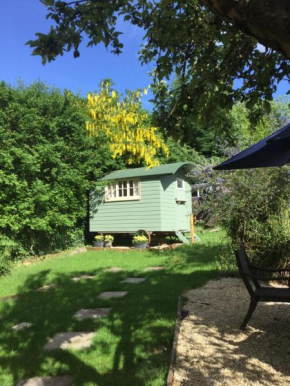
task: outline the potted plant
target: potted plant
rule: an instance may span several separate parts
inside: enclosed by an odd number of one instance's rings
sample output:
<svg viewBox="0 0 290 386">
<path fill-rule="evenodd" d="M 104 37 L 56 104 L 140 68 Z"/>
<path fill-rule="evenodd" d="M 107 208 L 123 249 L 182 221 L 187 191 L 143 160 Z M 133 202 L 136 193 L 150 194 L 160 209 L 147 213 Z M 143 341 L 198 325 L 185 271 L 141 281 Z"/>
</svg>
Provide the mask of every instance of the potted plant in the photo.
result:
<svg viewBox="0 0 290 386">
<path fill-rule="evenodd" d="M 104 239 L 105 243 L 105 247 L 112 247 L 112 244 L 114 240 L 114 237 L 111 235 L 105 235 Z"/>
<path fill-rule="evenodd" d="M 144 235 L 135 235 L 133 238 L 132 242 L 135 248 L 142 249 L 146 249 L 148 245 L 148 238 Z"/>
<path fill-rule="evenodd" d="M 104 245 L 104 236 L 102 235 L 97 235 L 93 238 L 95 239 L 94 242 L 94 247 L 103 247 Z"/>
</svg>

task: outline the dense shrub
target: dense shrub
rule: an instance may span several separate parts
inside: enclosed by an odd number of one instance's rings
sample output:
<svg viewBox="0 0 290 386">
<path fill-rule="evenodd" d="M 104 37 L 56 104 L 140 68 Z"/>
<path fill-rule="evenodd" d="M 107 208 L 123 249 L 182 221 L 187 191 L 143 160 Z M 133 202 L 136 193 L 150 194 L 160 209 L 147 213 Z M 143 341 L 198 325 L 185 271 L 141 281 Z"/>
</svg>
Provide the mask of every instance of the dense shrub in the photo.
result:
<svg viewBox="0 0 290 386">
<path fill-rule="evenodd" d="M 269 168 L 245 170 L 240 170 L 231 172 L 215 173 L 211 179 L 211 194 L 208 194 L 206 205 L 213 209 L 219 222 L 223 226 L 231 240 L 233 250 L 243 244 L 252 256 L 255 263 L 259 265 L 284 267 L 290 265 L 290 232 L 289 209 L 290 186 L 288 166 L 281 168 Z"/>
<path fill-rule="evenodd" d="M 0 197 L 0 254 L 2 261 L 23 256 L 46 253 L 83 243 L 85 222 L 87 215 L 87 202 L 89 189 L 104 172 L 116 168 L 115 162 L 110 159 L 107 144 L 85 136 L 85 101 L 69 92 L 62 93 L 57 89 L 49 88 L 42 83 L 36 83 L 28 87 L 22 86 L 12 88 L 4 83 L 0 83 L 0 182 L 1 186 Z"/>
</svg>

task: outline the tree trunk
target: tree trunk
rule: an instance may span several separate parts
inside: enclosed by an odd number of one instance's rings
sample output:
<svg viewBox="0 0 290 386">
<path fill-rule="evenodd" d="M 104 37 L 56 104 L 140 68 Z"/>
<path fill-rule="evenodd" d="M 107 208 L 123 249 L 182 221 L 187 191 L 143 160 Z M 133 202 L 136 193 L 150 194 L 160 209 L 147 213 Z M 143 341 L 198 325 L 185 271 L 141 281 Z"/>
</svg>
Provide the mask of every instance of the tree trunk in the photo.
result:
<svg viewBox="0 0 290 386">
<path fill-rule="evenodd" d="M 282 53 L 288 58 L 290 58 L 290 0 L 202 0 L 202 2 L 220 16 L 232 21 L 240 30 L 254 37 L 262 44 L 266 47 Z"/>
</svg>

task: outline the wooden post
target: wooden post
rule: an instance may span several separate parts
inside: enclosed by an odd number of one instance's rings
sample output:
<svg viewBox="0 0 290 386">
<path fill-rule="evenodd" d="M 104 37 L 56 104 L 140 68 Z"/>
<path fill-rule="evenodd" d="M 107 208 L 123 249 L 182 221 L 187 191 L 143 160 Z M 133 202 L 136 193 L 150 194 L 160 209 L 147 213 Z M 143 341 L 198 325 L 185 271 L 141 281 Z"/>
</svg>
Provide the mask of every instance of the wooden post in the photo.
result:
<svg viewBox="0 0 290 386">
<path fill-rule="evenodd" d="M 191 238 L 191 242 L 193 245 L 195 241 L 194 238 L 194 214 L 191 213 L 190 218 L 190 226 Z"/>
</svg>

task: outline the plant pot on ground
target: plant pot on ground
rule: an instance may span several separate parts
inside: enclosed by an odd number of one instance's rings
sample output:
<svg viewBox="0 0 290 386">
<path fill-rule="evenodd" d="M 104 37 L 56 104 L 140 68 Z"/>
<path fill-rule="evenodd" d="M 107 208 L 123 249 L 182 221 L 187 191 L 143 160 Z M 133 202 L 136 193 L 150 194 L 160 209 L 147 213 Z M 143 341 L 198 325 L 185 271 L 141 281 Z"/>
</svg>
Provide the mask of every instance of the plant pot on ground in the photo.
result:
<svg viewBox="0 0 290 386">
<path fill-rule="evenodd" d="M 148 247 L 148 243 L 140 243 L 142 244 L 138 244 L 134 245 L 134 248 L 139 249 L 146 249 Z"/>
<path fill-rule="evenodd" d="M 104 236 L 102 235 L 96 235 L 94 238 L 94 247 L 103 247 L 104 245 Z"/>
<path fill-rule="evenodd" d="M 148 246 L 148 238 L 144 235 L 135 235 L 132 241 L 134 248 L 139 249 L 146 249 Z"/>
<path fill-rule="evenodd" d="M 113 241 L 114 241 L 114 237 L 111 235 L 105 235 L 104 240 L 105 244 L 103 245 L 106 247 L 112 247 Z"/>
</svg>

